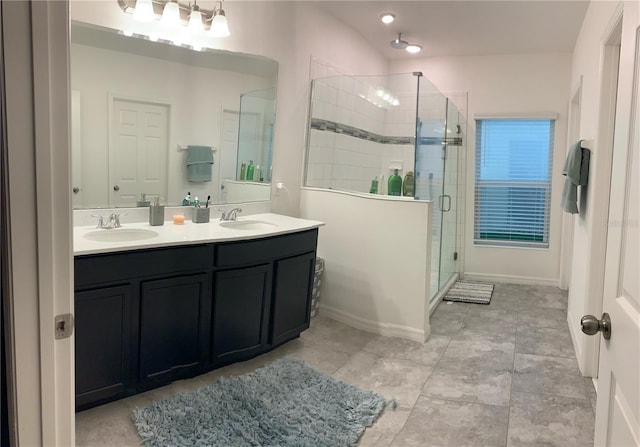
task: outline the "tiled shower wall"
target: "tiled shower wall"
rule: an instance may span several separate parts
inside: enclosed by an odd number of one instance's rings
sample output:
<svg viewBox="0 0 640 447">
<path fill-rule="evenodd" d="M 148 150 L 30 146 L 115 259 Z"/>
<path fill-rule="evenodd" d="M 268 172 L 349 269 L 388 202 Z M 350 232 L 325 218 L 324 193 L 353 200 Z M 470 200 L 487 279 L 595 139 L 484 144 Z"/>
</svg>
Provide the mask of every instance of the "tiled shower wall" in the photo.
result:
<svg viewBox="0 0 640 447">
<path fill-rule="evenodd" d="M 362 192 L 369 192 L 372 179 L 384 177 L 384 182 L 389 178 L 392 166 L 397 166 L 402 177 L 408 171 L 413 170 L 414 158 L 413 138 L 415 130 L 415 97 L 397 95 L 400 104 L 396 105 L 376 106 L 368 100 L 375 96 L 375 90 L 381 86 L 381 77 L 365 80 L 344 76 L 315 80 L 311 108 L 311 117 L 318 122 L 324 121 L 356 129 L 358 136 L 349 135 L 341 129 L 335 130 L 310 129 L 307 159 L 306 185 L 310 186 Z"/>
</svg>

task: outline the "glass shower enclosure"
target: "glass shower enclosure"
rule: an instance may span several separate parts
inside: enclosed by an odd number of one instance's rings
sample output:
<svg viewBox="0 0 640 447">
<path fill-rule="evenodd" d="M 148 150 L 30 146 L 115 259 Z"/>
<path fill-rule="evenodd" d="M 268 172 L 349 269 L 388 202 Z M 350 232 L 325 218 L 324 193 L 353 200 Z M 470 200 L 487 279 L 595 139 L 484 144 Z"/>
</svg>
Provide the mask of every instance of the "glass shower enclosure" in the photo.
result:
<svg viewBox="0 0 640 447">
<path fill-rule="evenodd" d="M 361 194 L 386 193 L 385 185 L 389 177 L 397 171 L 404 178 L 409 171 L 414 174 L 415 184 L 413 196 L 397 197 L 398 200 L 430 200 L 433 204 L 431 277 L 430 298 L 434 300 L 438 293 L 460 270 L 462 250 L 463 202 L 464 158 L 466 94 L 444 95 L 419 72 L 381 76 L 337 76 L 315 79 L 312 83 L 304 182 L 305 186 L 330 189 Z"/>
</svg>

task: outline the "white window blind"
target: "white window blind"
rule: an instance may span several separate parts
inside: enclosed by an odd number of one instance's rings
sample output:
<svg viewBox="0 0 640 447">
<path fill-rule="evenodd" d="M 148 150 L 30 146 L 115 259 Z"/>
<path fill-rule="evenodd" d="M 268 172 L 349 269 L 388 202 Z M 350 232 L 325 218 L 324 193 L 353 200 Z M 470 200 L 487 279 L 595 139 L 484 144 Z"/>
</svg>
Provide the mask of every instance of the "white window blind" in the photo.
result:
<svg viewBox="0 0 640 447">
<path fill-rule="evenodd" d="M 549 232 L 552 162 L 555 121 L 550 119 L 477 119 L 476 124 L 475 204 L 474 238 L 476 245 L 498 245 L 548 247 Z"/>
</svg>

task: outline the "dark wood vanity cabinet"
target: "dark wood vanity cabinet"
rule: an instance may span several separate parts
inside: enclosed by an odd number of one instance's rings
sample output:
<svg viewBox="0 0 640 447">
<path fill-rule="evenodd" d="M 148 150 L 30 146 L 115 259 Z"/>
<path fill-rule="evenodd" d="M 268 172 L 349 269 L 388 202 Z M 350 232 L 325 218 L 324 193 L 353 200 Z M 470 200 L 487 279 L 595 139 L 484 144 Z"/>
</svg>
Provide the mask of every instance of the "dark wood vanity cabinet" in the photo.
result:
<svg viewBox="0 0 640 447">
<path fill-rule="evenodd" d="M 75 366 L 76 406 L 81 407 L 90 403 L 108 400 L 126 395 L 130 380 L 131 367 L 130 356 L 131 339 L 132 287 L 129 283 L 124 285 L 107 287 L 75 293 Z"/>
<path fill-rule="evenodd" d="M 190 377 L 226 364 L 251 358 L 297 336 L 309 326 L 311 293 L 318 230 L 312 230 L 244 241 L 215 243 L 82 256 L 75 258 L 76 409 L 80 410 L 171 382 L 177 379 Z"/>
<path fill-rule="evenodd" d="M 156 384 L 161 384 L 192 375 L 205 367 L 208 360 L 211 306 L 210 273 L 204 273 L 142 282 L 140 298 L 139 382 L 145 387 L 151 387 Z"/>
<path fill-rule="evenodd" d="M 276 346 L 296 336 L 309 327 L 312 285 L 315 265 L 315 251 L 301 255 L 281 260 L 275 262 L 273 294 L 271 310 L 271 321 L 269 339 L 271 345 Z"/>
<path fill-rule="evenodd" d="M 267 343 L 272 270 L 270 263 L 253 267 L 219 271 L 214 274 L 214 294 L 215 300 L 213 312 L 213 320 L 212 361 L 217 365 L 248 358 L 264 351 Z"/>
</svg>

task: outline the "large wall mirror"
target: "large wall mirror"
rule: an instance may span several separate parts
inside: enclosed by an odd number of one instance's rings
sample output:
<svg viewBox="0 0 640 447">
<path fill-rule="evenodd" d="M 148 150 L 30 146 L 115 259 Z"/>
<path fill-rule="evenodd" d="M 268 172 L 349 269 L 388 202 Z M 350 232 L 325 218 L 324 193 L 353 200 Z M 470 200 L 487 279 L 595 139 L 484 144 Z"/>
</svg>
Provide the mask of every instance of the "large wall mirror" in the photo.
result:
<svg viewBox="0 0 640 447">
<path fill-rule="evenodd" d="M 71 29 L 72 151 L 73 199 L 74 208 L 106 208 L 143 206 L 157 195 L 166 205 L 180 205 L 187 193 L 204 201 L 210 195 L 212 203 L 231 203 L 269 200 L 276 102 L 277 62 L 260 56 L 210 50 L 199 52 L 169 44 L 123 35 L 113 30 L 73 21 Z M 187 166 L 198 165 L 197 172 Z"/>
</svg>

